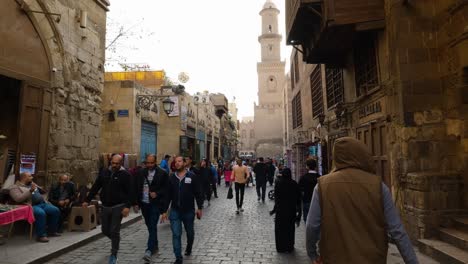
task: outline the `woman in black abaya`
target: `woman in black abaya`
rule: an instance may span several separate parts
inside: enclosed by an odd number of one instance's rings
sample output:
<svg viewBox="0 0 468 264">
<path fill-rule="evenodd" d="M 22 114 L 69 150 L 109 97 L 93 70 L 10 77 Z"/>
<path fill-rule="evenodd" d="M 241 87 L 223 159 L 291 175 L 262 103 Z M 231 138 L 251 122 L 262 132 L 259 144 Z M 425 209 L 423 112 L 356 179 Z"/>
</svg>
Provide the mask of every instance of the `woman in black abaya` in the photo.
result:
<svg viewBox="0 0 468 264">
<path fill-rule="evenodd" d="M 297 183 L 291 178 L 291 171 L 289 168 L 285 168 L 275 184 L 275 204 L 274 208 L 269 214 L 276 214 L 275 221 L 275 239 L 277 252 L 291 252 L 294 250 L 295 234 L 295 224 L 299 225 L 301 217 L 301 200 L 300 191 Z"/>
</svg>

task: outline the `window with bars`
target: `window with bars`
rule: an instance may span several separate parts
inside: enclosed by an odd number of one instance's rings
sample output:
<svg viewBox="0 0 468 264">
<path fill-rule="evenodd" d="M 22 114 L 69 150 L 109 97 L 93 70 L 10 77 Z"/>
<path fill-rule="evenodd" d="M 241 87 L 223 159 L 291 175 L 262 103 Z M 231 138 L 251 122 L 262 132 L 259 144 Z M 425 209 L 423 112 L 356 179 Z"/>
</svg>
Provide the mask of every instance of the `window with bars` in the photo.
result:
<svg viewBox="0 0 468 264">
<path fill-rule="evenodd" d="M 320 65 L 316 65 L 315 69 L 313 71 L 310 76 L 310 83 L 312 99 L 312 109 L 313 117 L 316 117 L 323 113 L 323 101 L 322 84 L 321 67 Z"/>
<path fill-rule="evenodd" d="M 327 107 L 330 108 L 336 105 L 337 103 L 344 102 L 344 89 L 343 74 L 343 70 L 338 68 L 326 68 L 326 81 L 327 103 Z"/>
<path fill-rule="evenodd" d="M 298 127 L 302 126 L 302 115 L 301 98 L 301 94 L 300 92 L 293 98 L 292 103 L 293 121 L 293 127 L 294 129 Z"/>
<path fill-rule="evenodd" d="M 364 34 L 360 34 L 357 41 L 355 45 L 354 54 L 355 79 L 356 83 L 356 93 L 358 97 L 377 87 L 379 83 L 378 78 L 378 67 L 376 53 L 376 40 L 377 38 L 376 33 L 366 33 Z"/>
</svg>

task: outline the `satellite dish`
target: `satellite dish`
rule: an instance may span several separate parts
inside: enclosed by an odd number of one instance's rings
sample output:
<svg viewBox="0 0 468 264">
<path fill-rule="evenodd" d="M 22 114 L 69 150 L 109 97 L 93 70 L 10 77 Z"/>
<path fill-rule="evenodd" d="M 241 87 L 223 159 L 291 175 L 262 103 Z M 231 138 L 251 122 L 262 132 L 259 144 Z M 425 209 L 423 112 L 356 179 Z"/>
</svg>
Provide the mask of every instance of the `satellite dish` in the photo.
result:
<svg viewBox="0 0 468 264">
<path fill-rule="evenodd" d="M 194 98 L 195 102 L 199 102 L 200 98 L 198 96 L 194 96 Z"/>
<path fill-rule="evenodd" d="M 180 74 L 179 72 L 178 79 L 181 83 L 185 83 L 188 82 L 189 78 L 188 74 L 184 72 L 181 72 Z"/>
</svg>

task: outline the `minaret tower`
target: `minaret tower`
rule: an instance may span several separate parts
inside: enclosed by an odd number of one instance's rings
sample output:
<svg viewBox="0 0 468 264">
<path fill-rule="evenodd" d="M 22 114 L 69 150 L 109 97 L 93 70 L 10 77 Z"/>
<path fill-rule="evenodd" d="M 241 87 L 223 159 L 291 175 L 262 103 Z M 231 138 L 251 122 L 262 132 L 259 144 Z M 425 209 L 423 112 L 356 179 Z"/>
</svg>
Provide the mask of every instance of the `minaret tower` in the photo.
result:
<svg viewBox="0 0 468 264">
<path fill-rule="evenodd" d="M 278 16 L 280 12 L 271 0 L 267 0 L 259 14 L 262 16 L 262 23 L 261 34 L 258 38 L 261 48 L 261 62 L 257 63 L 258 81 L 258 85 L 259 89 L 258 93 L 259 99 L 259 105 L 266 104 L 276 103 L 281 101 L 282 87 L 285 73 L 284 72 L 285 63 L 281 61 L 280 45 L 282 38 L 278 30 Z"/>
<path fill-rule="evenodd" d="M 278 28 L 278 18 L 280 11 L 271 0 L 267 0 L 259 14 L 262 18 L 261 30 L 261 34 L 258 38 L 261 49 L 261 61 L 257 63 L 258 83 L 258 105 L 255 105 L 254 127 L 255 137 L 257 141 L 256 146 L 257 156 L 270 157 L 277 157 L 282 155 L 282 141 L 283 129 L 282 125 L 283 111 L 283 94 L 285 75 L 285 62 L 281 60 L 281 53 L 280 46 L 282 38 Z"/>
</svg>

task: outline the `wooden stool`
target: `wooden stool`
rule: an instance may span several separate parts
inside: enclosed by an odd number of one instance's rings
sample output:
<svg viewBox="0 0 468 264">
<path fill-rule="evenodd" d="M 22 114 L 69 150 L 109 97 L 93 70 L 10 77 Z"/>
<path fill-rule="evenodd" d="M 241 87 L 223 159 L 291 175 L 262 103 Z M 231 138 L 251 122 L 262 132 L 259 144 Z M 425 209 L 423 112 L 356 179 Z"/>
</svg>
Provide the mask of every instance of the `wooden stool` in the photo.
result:
<svg viewBox="0 0 468 264">
<path fill-rule="evenodd" d="M 93 200 L 88 204 L 93 205 L 96 207 L 97 221 L 97 225 L 100 225 L 101 223 L 102 207 L 102 202 L 98 200 Z"/>
<path fill-rule="evenodd" d="M 85 208 L 81 207 L 72 207 L 72 209 L 68 219 L 68 231 L 76 230 L 83 231 L 88 231 L 96 227 L 97 226 L 97 222 L 96 209 L 94 205 L 89 205 L 89 206 Z"/>
</svg>

